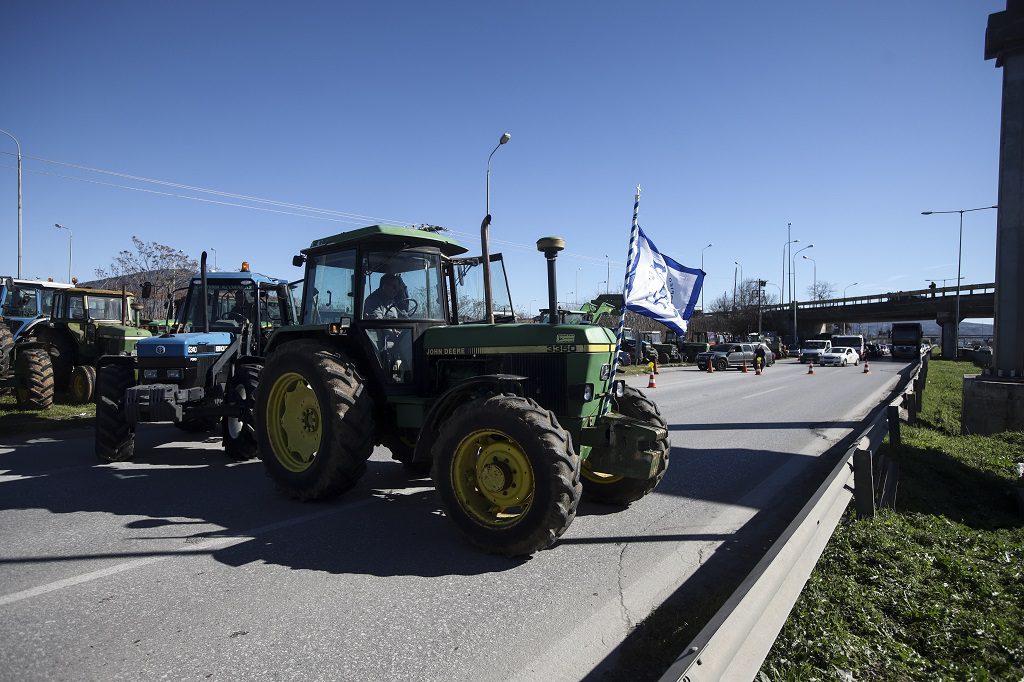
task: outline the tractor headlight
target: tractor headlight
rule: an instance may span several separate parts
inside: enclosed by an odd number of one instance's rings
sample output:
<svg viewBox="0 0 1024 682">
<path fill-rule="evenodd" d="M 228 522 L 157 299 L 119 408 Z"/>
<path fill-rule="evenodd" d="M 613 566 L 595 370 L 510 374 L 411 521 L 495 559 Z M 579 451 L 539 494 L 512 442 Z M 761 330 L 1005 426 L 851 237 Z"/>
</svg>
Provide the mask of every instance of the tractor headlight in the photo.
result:
<svg viewBox="0 0 1024 682">
<path fill-rule="evenodd" d="M 607 381 L 611 374 L 611 364 L 605 364 L 601 366 L 600 373 L 600 381 Z"/>
<path fill-rule="evenodd" d="M 153 379 L 157 378 L 158 374 L 158 370 L 154 369 L 143 369 L 143 378 L 148 379 Z"/>
<path fill-rule="evenodd" d="M 620 398 L 625 395 L 625 381 L 619 380 L 620 381 L 615 381 L 613 385 L 614 389 L 614 393 L 615 397 Z"/>
<path fill-rule="evenodd" d="M 166 374 L 167 378 L 172 379 L 180 379 L 182 376 L 182 370 L 179 368 L 172 368 L 167 370 Z"/>
<path fill-rule="evenodd" d="M 584 402 L 588 402 L 593 400 L 594 394 L 594 384 L 586 383 L 584 389 L 583 394 L 583 398 Z"/>
</svg>

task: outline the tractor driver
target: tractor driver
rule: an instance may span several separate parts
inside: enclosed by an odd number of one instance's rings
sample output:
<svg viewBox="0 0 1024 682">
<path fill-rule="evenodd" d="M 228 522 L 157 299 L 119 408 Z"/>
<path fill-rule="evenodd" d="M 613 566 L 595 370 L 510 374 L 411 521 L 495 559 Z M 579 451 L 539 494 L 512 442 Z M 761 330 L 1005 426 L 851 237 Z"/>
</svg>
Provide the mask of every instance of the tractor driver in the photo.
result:
<svg viewBox="0 0 1024 682">
<path fill-rule="evenodd" d="M 382 275 L 379 287 L 367 296 L 364 303 L 364 318 L 371 319 L 396 318 L 405 318 L 410 316 L 408 291 L 399 274 L 389 274 Z"/>
</svg>

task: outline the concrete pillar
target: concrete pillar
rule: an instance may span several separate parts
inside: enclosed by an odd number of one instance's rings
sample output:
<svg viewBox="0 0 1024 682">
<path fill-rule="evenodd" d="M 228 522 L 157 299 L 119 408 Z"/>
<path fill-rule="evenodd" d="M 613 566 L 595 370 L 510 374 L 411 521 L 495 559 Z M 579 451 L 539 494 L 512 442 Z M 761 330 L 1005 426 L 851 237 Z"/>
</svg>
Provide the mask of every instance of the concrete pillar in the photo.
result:
<svg viewBox="0 0 1024 682">
<path fill-rule="evenodd" d="M 957 356 L 956 342 L 957 338 L 956 331 L 956 325 L 954 321 L 955 315 L 952 313 L 940 313 L 937 317 L 936 322 L 940 325 L 941 331 L 941 355 L 943 359 L 950 359 L 955 360 Z"/>
<path fill-rule="evenodd" d="M 996 66 L 1003 69 L 997 232 L 996 241 L 994 334 L 995 346 L 992 367 L 979 377 L 965 377 L 962 432 L 985 434 L 1024 429 L 1024 312 L 1021 305 L 1024 292 L 1024 0 L 1007 0 L 1007 10 L 990 15 L 986 34 L 985 59 L 996 59 Z"/>
</svg>

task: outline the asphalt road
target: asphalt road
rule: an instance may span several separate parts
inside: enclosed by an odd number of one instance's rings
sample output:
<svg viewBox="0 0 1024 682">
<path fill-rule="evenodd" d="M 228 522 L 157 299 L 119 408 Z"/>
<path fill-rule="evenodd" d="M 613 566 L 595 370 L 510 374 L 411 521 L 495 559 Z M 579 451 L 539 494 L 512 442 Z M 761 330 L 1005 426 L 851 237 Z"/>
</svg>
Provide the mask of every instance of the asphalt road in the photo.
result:
<svg viewBox="0 0 1024 682">
<path fill-rule="evenodd" d="M 656 492 L 622 511 L 585 503 L 559 545 L 523 561 L 480 554 L 440 512 L 429 480 L 411 478 L 379 448 L 358 488 L 330 503 L 303 504 L 280 499 L 257 462 L 228 464 L 215 437 L 192 436 L 163 425 L 142 427 L 133 463 L 95 465 L 91 431 L 61 432 L 31 439 L 0 436 L 0 680 L 104 679 L 578 680 L 598 669 L 634 626 L 667 597 L 710 566 L 724 575 L 742 563 L 737 538 L 762 549 L 815 486 L 823 453 L 851 432 L 894 386 L 905 363 L 873 362 L 867 375 L 859 367 L 814 369 L 783 360 L 760 376 L 733 371 L 708 374 L 689 368 L 663 369 L 650 392 L 669 421 L 673 445 L 669 471 Z M 629 382 L 644 388 L 647 377 L 632 377 Z"/>
</svg>

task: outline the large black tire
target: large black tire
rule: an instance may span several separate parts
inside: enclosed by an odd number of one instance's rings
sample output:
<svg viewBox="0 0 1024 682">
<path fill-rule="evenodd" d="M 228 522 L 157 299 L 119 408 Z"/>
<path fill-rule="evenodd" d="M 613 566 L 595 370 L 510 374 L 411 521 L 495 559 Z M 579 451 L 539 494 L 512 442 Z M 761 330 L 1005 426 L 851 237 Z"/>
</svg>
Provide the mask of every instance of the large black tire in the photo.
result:
<svg viewBox="0 0 1024 682">
<path fill-rule="evenodd" d="M 95 394 L 96 400 L 95 451 L 98 459 L 105 462 L 113 462 L 131 460 L 134 456 L 134 426 L 127 422 L 123 409 L 127 390 L 135 384 L 135 374 L 132 365 L 112 364 L 101 367 L 98 371 Z"/>
<path fill-rule="evenodd" d="M 242 405 L 244 412 L 242 418 L 237 418 L 225 416 L 222 421 L 222 435 L 225 452 L 229 458 L 235 461 L 245 461 L 257 456 L 258 448 L 253 417 L 253 410 L 255 406 L 255 396 L 262 368 L 260 364 L 245 364 L 235 368 L 234 375 L 227 387 L 227 399 L 229 403 Z"/>
<path fill-rule="evenodd" d="M 67 394 L 69 402 L 73 404 L 81 404 L 93 401 L 96 379 L 96 369 L 90 365 L 77 365 L 72 371 Z"/>
<path fill-rule="evenodd" d="M 367 460 L 372 453 L 374 428 L 373 401 L 357 368 L 342 352 L 318 341 L 300 340 L 285 344 L 266 361 L 257 390 L 255 418 L 259 454 L 268 474 L 286 496 L 305 501 L 332 498 L 353 487 L 365 472 Z"/>
<path fill-rule="evenodd" d="M 723 358 L 719 358 L 714 361 L 715 371 L 726 371 L 729 367 L 729 363 L 727 359 Z"/>
<path fill-rule="evenodd" d="M 658 351 L 658 364 L 665 365 L 669 363 L 671 359 L 668 353 L 663 351 Z"/>
<path fill-rule="evenodd" d="M 618 505 L 627 505 L 645 496 L 654 490 L 664 477 L 669 464 L 670 442 L 667 436 L 649 445 L 650 449 L 656 450 L 660 455 L 660 465 L 655 475 L 648 479 L 638 479 L 607 475 L 593 470 L 584 461 L 582 475 L 584 491 L 587 499 L 599 503 Z M 667 424 L 656 404 L 638 389 L 626 386 L 624 397 L 615 399 L 615 411 L 626 416 L 641 420 L 653 426 L 667 429 Z"/>
<path fill-rule="evenodd" d="M 432 476 L 446 514 L 478 546 L 490 552 L 513 556 L 528 555 L 553 545 L 573 521 L 582 492 L 579 457 L 574 451 L 570 436 L 559 424 L 555 416 L 530 399 L 514 396 L 493 396 L 472 401 L 459 408 L 442 426 L 432 450 L 434 463 Z"/>
<path fill-rule="evenodd" d="M 0 376 L 12 367 L 14 342 L 12 333 L 5 323 L 0 322 Z"/>
<path fill-rule="evenodd" d="M 52 405 L 54 396 L 54 375 L 49 353 L 41 348 L 19 349 L 15 363 L 15 392 L 18 409 L 29 410 L 42 410 L 47 409 Z"/>
</svg>

